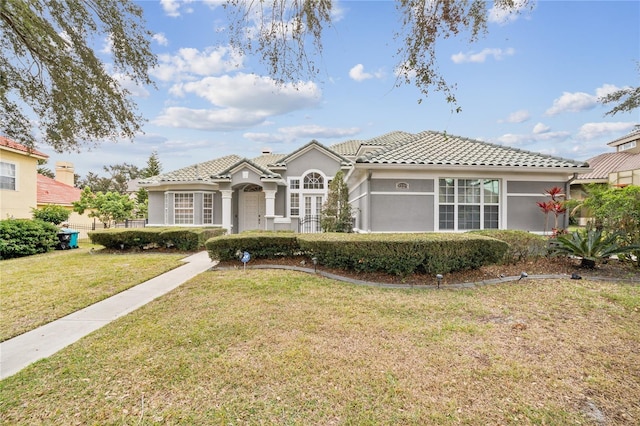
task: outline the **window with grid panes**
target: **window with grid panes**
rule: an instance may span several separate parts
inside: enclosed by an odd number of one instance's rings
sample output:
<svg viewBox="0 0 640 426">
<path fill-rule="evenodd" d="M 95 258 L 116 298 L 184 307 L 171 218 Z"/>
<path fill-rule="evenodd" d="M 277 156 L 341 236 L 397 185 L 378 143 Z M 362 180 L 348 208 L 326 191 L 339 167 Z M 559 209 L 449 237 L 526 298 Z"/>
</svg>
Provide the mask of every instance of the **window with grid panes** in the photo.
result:
<svg viewBox="0 0 640 426">
<path fill-rule="evenodd" d="M 16 190 L 16 165 L 11 163 L 5 162 L 0 162 L 0 189 Z"/>
<path fill-rule="evenodd" d="M 439 183 L 439 229 L 444 230 L 498 229 L 499 224 L 500 181 L 496 179 L 470 179 L 440 178 Z"/>
<path fill-rule="evenodd" d="M 203 224 L 213 224 L 213 193 L 203 193 Z"/>
<path fill-rule="evenodd" d="M 174 224 L 193 224 L 194 220 L 194 193 L 174 193 Z"/>
</svg>

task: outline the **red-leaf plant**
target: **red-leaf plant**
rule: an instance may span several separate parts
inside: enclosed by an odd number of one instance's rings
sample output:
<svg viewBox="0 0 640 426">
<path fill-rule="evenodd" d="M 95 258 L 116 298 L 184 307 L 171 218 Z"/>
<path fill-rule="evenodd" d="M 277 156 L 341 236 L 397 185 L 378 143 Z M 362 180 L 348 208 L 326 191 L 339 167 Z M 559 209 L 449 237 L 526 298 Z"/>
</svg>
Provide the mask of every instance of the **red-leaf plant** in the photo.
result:
<svg viewBox="0 0 640 426">
<path fill-rule="evenodd" d="M 547 225 L 549 213 L 553 213 L 555 217 L 554 225 L 554 235 L 559 234 L 558 219 L 560 215 L 566 213 L 566 208 L 562 199 L 565 197 L 562 188 L 556 186 L 552 188 L 545 190 L 546 194 L 551 197 L 551 201 L 541 202 L 537 202 L 537 204 L 541 210 L 545 215 L 545 220 L 544 233 L 547 234 Z"/>
</svg>

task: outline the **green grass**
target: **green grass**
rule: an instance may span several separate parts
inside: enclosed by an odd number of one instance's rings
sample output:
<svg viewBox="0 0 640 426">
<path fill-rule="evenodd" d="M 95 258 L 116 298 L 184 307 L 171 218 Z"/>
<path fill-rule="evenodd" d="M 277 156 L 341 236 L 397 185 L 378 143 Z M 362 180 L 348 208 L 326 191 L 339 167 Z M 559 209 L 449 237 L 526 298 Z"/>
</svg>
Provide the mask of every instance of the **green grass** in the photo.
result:
<svg viewBox="0 0 640 426">
<path fill-rule="evenodd" d="M 300 273 L 266 270 L 207 271 L 170 293 L 103 328 L 62 351 L 0 382 L 0 420 L 8 424 L 169 424 L 213 424 L 360 425 L 597 424 L 587 413 L 596 406 L 611 424 L 637 424 L 640 419 L 640 287 L 590 281 L 551 280 L 504 284 L 463 291 L 395 290 L 354 286 Z"/>
<path fill-rule="evenodd" d="M 182 264 L 180 260 L 185 254 L 142 253 L 134 255 L 112 254 L 102 253 L 97 246 L 83 243 L 79 249 L 52 252 L 40 255 L 0 261 L 1 284 L 0 289 L 0 341 L 3 341 L 76 311 L 163 273 Z M 95 249 L 94 254 L 90 254 L 91 247 Z"/>
</svg>

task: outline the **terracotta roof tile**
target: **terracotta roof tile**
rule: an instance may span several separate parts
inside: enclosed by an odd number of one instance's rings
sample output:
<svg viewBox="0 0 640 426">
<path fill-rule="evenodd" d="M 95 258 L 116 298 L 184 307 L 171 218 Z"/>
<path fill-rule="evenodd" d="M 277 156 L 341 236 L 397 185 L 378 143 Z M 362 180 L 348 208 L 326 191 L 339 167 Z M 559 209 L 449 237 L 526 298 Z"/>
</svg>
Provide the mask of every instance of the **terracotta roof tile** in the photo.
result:
<svg viewBox="0 0 640 426">
<path fill-rule="evenodd" d="M 74 187 L 55 180 L 43 175 L 39 174 L 37 176 L 37 203 L 41 205 L 44 204 L 52 204 L 66 206 L 70 206 L 75 201 L 79 201 L 82 191 L 78 188 Z"/>
<path fill-rule="evenodd" d="M 5 147 L 11 150 L 18 151 L 27 155 L 32 155 L 37 157 L 48 158 L 49 156 L 42 152 L 35 149 L 32 149 L 24 145 L 18 143 L 4 136 L 0 136 L 0 147 Z"/>
</svg>

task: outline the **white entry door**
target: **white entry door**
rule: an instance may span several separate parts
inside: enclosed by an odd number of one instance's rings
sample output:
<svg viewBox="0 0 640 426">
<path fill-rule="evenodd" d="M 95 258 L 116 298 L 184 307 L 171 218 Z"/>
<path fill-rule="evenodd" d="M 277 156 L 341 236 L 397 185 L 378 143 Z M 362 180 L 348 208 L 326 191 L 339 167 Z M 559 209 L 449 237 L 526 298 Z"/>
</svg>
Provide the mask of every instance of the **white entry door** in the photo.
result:
<svg viewBox="0 0 640 426">
<path fill-rule="evenodd" d="M 305 233 L 317 233 L 322 231 L 320 219 L 323 201 L 323 195 L 303 195 L 304 203 L 304 215 L 301 219 L 300 226 L 300 232 Z"/>
<path fill-rule="evenodd" d="M 240 231 L 263 229 L 265 226 L 264 219 L 265 197 L 264 192 L 242 192 L 240 211 L 240 224 L 239 222 Z"/>
</svg>

